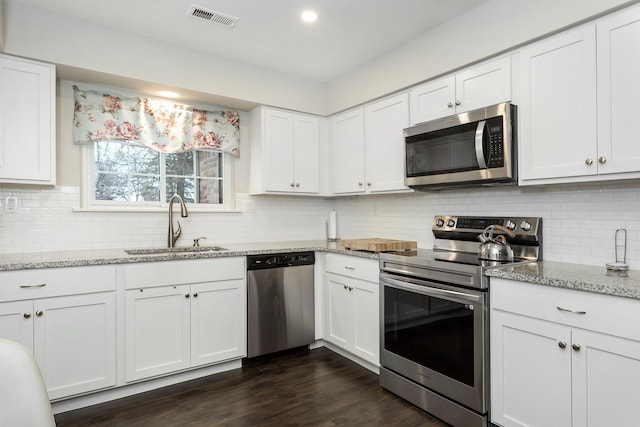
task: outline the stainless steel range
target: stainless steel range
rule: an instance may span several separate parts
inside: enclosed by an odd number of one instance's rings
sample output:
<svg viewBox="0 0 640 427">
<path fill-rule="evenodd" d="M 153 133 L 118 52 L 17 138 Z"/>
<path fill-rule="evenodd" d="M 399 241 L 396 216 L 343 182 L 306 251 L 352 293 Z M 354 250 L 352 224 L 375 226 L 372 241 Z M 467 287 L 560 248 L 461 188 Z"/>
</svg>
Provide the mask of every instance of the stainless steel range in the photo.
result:
<svg viewBox="0 0 640 427">
<path fill-rule="evenodd" d="M 380 385 L 453 426 L 468 427 L 488 425 L 488 368 L 489 364 L 488 307 L 489 278 L 485 276 L 485 269 L 505 264 L 523 263 L 542 260 L 542 219 L 535 217 L 483 217 L 435 216 L 431 227 L 435 238 L 434 249 L 386 253 L 380 254 L 381 316 L 381 356 Z M 504 261 L 478 259 L 481 241 L 508 247 L 514 258 Z"/>
</svg>

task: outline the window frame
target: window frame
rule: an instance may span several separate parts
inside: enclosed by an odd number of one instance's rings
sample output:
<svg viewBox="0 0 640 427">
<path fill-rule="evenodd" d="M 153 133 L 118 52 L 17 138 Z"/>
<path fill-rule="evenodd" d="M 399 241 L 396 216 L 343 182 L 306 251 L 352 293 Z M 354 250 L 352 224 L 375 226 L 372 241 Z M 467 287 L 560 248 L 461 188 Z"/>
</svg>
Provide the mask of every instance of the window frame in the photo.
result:
<svg viewBox="0 0 640 427">
<path fill-rule="evenodd" d="M 81 199 L 81 211 L 131 212 L 164 212 L 168 207 L 168 203 L 162 200 L 157 202 L 113 201 L 103 201 L 95 199 L 95 144 L 86 144 L 82 147 L 82 176 Z M 234 173 L 234 160 L 230 154 L 222 152 L 222 182 L 223 204 L 202 204 L 186 203 L 190 212 L 236 212 L 233 181 Z M 166 178 L 166 171 L 163 164 L 160 171 L 162 184 Z"/>
</svg>

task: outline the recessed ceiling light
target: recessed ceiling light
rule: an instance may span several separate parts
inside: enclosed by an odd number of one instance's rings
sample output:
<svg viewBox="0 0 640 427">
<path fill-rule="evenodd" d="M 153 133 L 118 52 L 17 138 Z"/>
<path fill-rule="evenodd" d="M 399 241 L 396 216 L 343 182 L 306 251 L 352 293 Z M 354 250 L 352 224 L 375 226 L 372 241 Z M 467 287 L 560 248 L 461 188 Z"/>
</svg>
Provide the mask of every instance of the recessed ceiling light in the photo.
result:
<svg viewBox="0 0 640 427">
<path fill-rule="evenodd" d="M 316 21 L 318 17 L 316 13 L 314 11 L 308 10 L 309 11 L 304 11 L 301 16 L 302 20 L 306 22 L 312 22 Z"/>
<path fill-rule="evenodd" d="M 178 98 L 180 95 L 177 93 L 172 91 L 168 91 L 162 90 L 164 91 L 159 91 L 156 93 L 160 96 L 170 98 Z"/>
</svg>

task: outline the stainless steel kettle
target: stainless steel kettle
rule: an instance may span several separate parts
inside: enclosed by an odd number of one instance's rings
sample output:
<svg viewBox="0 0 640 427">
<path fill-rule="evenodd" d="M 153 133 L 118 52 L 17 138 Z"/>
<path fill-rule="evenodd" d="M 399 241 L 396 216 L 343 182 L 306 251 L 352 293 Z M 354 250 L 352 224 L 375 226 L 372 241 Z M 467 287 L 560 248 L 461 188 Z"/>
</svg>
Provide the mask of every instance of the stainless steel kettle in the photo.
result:
<svg viewBox="0 0 640 427">
<path fill-rule="evenodd" d="M 482 242 L 480 246 L 478 258 L 482 260 L 497 261 L 513 261 L 513 251 L 503 235 L 493 236 L 495 230 L 501 231 L 511 238 L 512 238 L 516 235 L 510 230 L 500 225 L 489 225 L 484 231 L 484 233 L 479 235 L 478 239 Z"/>
</svg>

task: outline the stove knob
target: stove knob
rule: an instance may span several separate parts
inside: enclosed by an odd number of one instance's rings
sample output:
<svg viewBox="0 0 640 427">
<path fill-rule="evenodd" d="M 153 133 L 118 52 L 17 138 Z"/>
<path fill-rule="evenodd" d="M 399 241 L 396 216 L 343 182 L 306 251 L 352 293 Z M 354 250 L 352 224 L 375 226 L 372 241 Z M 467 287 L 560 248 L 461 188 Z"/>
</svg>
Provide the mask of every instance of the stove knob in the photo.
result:
<svg viewBox="0 0 640 427">
<path fill-rule="evenodd" d="M 505 223 L 505 227 L 510 230 L 514 230 L 516 228 L 516 224 L 512 221 L 510 220 L 506 220 Z"/>
<path fill-rule="evenodd" d="M 520 228 L 525 231 L 530 231 L 532 227 L 532 226 L 529 222 L 525 221 L 522 221 L 520 225 Z"/>
<path fill-rule="evenodd" d="M 450 227 L 454 227 L 455 225 L 455 221 L 453 219 L 449 219 L 447 222 L 447 226 Z"/>
<path fill-rule="evenodd" d="M 443 219 L 442 218 L 438 218 L 436 222 L 436 226 L 440 227 L 444 226 L 445 223 Z"/>
</svg>

